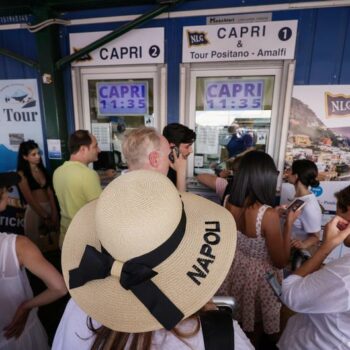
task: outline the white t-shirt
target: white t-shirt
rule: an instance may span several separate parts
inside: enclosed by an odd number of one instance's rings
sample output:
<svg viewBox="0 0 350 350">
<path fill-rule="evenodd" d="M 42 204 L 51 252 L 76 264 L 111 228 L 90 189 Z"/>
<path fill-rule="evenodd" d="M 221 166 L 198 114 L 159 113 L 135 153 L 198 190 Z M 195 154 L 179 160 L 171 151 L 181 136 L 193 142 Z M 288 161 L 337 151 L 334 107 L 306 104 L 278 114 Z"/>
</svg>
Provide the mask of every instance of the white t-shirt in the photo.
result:
<svg viewBox="0 0 350 350">
<path fill-rule="evenodd" d="M 94 339 L 94 335 L 87 327 L 87 316 L 85 312 L 81 310 L 72 298 L 68 303 L 58 328 L 55 335 L 52 350 L 59 350 L 76 349 L 83 350 L 91 349 Z M 182 340 L 177 337 L 171 332 L 163 329 L 153 332 L 151 350 L 158 350 L 162 349 L 171 350 L 185 350 L 194 349 L 198 350 L 205 349 L 201 330 L 193 337 Z M 234 329 L 234 335 L 235 349 L 244 350 L 252 350 L 254 349 L 250 342 L 236 321 L 233 321 Z M 196 322 L 190 319 L 181 322 L 180 327 L 181 332 L 188 333 L 194 329 Z M 95 321 L 92 322 L 95 329 L 101 326 Z M 127 343 L 126 349 L 129 348 Z"/>
<path fill-rule="evenodd" d="M 293 224 L 292 233 L 292 238 L 295 239 L 304 240 L 308 238 L 308 234 L 318 232 L 322 229 L 321 228 L 322 214 L 320 206 L 314 194 L 313 193 L 300 197 L 296 197 L 306 202 L 305 206 L 300 210 L 302 211 L 300 215 Z"/>
<path fill-rule="evenodd" d="M 290 318 L 284 331 L 278 343 L 278 347 L 283 350 L 317 350 L 350 349 L 350 254 L 333 261 L 319 270 L 305 277 L 301 277 L 293 274 L 283 281 L 282 288 L 282 300 L 289 308 L 298 313 Z"/>
</svg>

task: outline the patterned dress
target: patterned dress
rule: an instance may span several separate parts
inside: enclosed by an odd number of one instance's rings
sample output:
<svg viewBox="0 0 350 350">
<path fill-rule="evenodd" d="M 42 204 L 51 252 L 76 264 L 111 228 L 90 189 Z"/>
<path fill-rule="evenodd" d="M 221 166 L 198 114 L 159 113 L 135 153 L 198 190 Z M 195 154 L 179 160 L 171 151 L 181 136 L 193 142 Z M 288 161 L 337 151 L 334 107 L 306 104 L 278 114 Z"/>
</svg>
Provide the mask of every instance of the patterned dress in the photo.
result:
<svg viewBox="0 0 350 350">
<path fill-rule="evenodd" d="M 237 319 L 242 325 L 243 330 L 247 332 L 253 332 L 255 323 L 262 321 L 264 332 L 268 334 L 278 333 L 280 328 L 280 312 L 281 304 L 268 283 L 265 278 L 267 272 L 273 272 L 278 280 L 282 281 L 282 270 L 274 268 L 268 253 L 265 240 L 261 235 L 261 227 L 262 219 L 266 210 L 270 206 L 264 205 L 259 208 L 256 221 L 256 237 L 250 238 L 238 231 L 238 235 L 237 248 L 232 266 L 224 282 L 217 293 L 217 295 L 226 295 L 234 297 L 238 305 Z"/>
</svg>

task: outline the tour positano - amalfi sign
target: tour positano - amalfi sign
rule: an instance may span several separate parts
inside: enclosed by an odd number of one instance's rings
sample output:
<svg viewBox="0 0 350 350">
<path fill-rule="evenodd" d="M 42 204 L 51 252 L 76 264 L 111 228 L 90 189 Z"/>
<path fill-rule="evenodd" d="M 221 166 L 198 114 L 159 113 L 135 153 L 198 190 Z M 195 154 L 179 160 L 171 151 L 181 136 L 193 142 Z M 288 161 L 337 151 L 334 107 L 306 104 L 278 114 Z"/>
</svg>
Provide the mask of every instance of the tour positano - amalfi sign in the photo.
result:
<svg viewBox="0 0 350 350">
<path fill-rule="evenodd" d="M 237 24 L 192 26 L 183 28 L 183 62 L 243 61 L 252 60 L 270 60 L 293 59 L 294 55 L 297 31 L 297 20 L 284 21 L 261 22 Z"/>
</svg>

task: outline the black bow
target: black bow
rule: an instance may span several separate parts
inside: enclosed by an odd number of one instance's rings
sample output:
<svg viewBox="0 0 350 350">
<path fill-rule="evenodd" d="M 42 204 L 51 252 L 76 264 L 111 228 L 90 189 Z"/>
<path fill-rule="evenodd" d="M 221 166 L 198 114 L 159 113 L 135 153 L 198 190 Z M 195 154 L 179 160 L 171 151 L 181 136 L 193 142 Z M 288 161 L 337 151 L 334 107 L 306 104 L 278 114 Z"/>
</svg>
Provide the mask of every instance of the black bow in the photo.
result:
<svg viewBox="0 0 350 350">
<path fill-rule="evenodd" d="M 100 252 L 95 248 L 89 245 L 87 245 L 78 268 L 70 270 L 69 273 L 70 278 L 69 283 L 71 289 L 79 287 L 92 280 L 101 279 L 105 278 L 110 276 L 110 272 L 115 259 L 106 252 Z"/>
<path fill-rule="evenodd" d="M 170 330 L 182 319 L 184 315 L 158 287 L 153 283 L 152 278 L 158 274 L 153 269 L 167 258 L 176 250 L 184 235 L 186 227 L 186 217 L 184 209 L 182 209 L 182 216 L 179 224 L 169 239 L 160 246 L 147 254 L 134 258 L 125 262 L 122 269 L 120 279 L 120 284 L 127 290 L 131 290 L 136 297 L 145 305 L 150 312 L 166 329 Z M 70 289 L 79 287 L 90 281 L 98 279 L 102 279 L 110 276 L 112 267 L 115 260 L 102 246 L 102 252 L 91 246 L 87 245 L 78 268 L 69 271 L 70 281 L 69 280 Z"/>
<path fill-rule="evenodd" d="M 103 279 L 111 275 L 111 270 L 115 260 L 104 248 L 101 253 L 94 246 L 87 245 L 78 268 L 69 271 L 70 281 L 70 287 L 71 289 L 79 287 L 92 280 Z M 120 284 L 127 290 L 134 286 L 152 278 L 158 274 L 147 266 L 130 260 L 123 264 L 120 280 Z"/>
</svg>

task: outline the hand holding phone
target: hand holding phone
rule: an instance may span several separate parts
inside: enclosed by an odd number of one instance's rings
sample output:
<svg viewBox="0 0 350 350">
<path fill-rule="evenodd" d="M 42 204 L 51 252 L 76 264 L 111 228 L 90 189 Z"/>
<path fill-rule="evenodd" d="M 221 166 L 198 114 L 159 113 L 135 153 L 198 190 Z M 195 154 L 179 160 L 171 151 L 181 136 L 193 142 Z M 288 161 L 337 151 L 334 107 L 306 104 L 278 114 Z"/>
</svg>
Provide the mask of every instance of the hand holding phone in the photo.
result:
<svg viewBox="0 0 350 350">
<path fill-rule="evenodd" d="M 174 153 L 173 153 L 175 150 L 176 157 L 179 157 L 180 151 L 179 153 L 179 148 L 176 146 L 172 146 L 171 148 L 171 152 L 170 152 L 168 157 L 171 163 L 174 163 L 175 162 Z"/>
<path fill-rule="evenodd" d="M 306 205 L 306 204 L 307 203 L 300 199 L 295 199 L 287 206 L 286 210 L 289 211 L 291 210 L 295 212 L 295 211 L 300 210 Z"/>
</svg>

